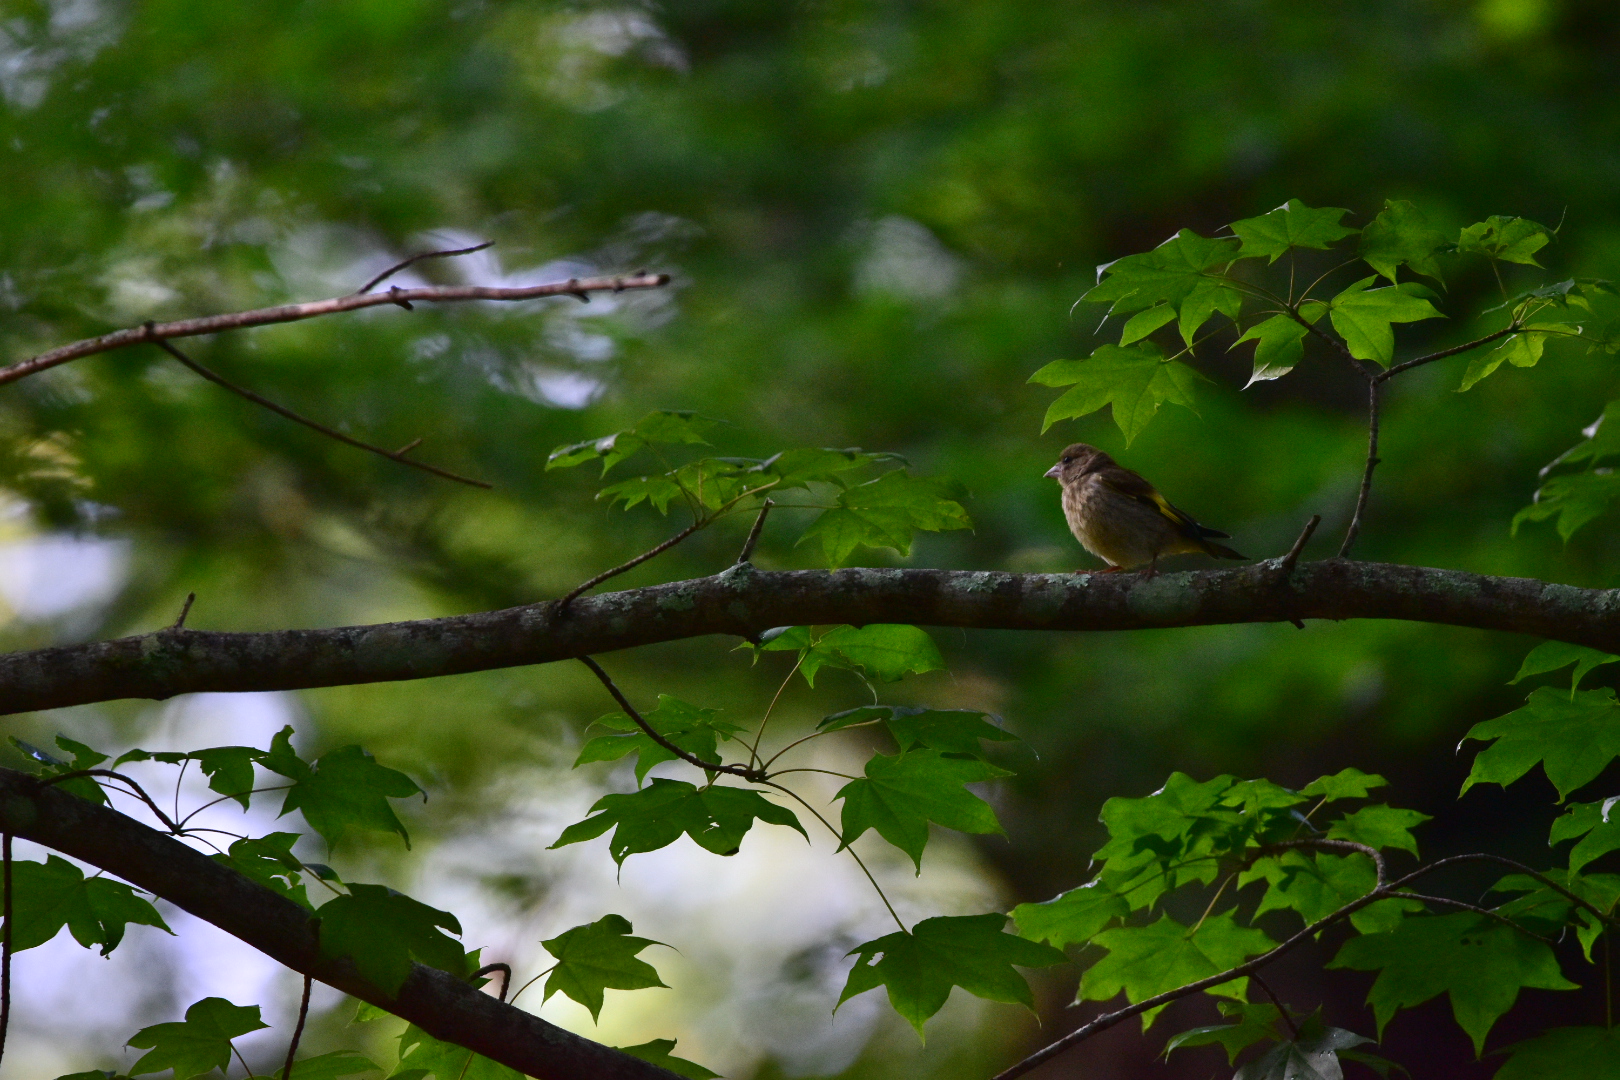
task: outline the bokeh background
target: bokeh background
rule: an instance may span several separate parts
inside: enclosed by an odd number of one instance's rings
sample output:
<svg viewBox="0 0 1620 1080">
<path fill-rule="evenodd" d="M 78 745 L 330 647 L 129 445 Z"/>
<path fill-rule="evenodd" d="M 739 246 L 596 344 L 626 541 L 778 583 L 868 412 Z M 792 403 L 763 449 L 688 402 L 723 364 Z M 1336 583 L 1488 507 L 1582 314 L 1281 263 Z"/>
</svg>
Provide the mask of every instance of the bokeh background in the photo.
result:
<svg viewBox="0 0 1620 1080">
<path fill-rule="evenodd" d="M 1102 444 L 1255 557 L 1281 553 L 1313 512 L 1327 519 L 1306 557 L 1331 555 L 1348 515 L 1365 448 L 1362 390 L 1329 356 L 1246 392 L 1248 355 L 1205 348 L 1199 415 L 1170 406 L 1127 452 L 1106 413 L 1039 432 L 1051 391 L 1025 384 L 1037 366 L 1094 348 L 1099 311 L 1069 309 L 1101 264 L 1190 226 L 1206 233 L 1295 197 L 1369 218 L 1388 196 L 1414 200 L 1448 230 L 1497 212 L 1566 224 L 1543 258 L 1558 275 L 1620 276 L 1620 13 L 1597 0 L 1363 0 L 1318 6 L 1272 0 L 671 0 L 667 2 L 3 0 L 0 14 L 0 354 L 7 362 L 121 325 L 341 294 L 409 252 L 494 239 L 489 252 L 417 267 L 395 281 L 517 284 L 645 267 L 675 276 L 668 290 L 576 301 L 370 312 L 192 342 L 193 356 L 264 394 L 356 435 L 495 483 L 491 492 L 458 487 L 338 445 L 223 393 L 150 348 L 90 358 L 0 389 L 0 647 L 18 649 L 153 630 L 197 592 L 189 626 L 248 630 L 423 617 L 538 601 L 654 544 L 684 522 L 597 504 L 589 471 L 543 472 L 550 448 L 619 428 L 657 407 L 723 417 L 722 453 L 859 444 L 964 482 L 975 530 L 922 539 L 905 565 L 1047 571 L 1084 566 L 1042 472 L 1067 441 Z M 922 1046 L 873 993 L 831 1014 L 850 945 L 884 931 L 880 907 L 830 844 L 757 829 L 734 860 L 682 843 L 614 869 L 600 844 L 544 850 L 600 794 L 634 782 L 622 768 L 568 769 L 587 723 L 610 705 L 583 667 L 558 665 L 418 683 L 88 707 L 6 718 L 5 732 L 39 743 L 61 732 L 109 750 L 264 742 L 286 722 L 309 752 L 357 741 L 421 781 L 432 799 L 406 811 L 415 846 L 359 845 L 330 857 L 348 877 L 389 882 L 461 915 L 469 941 L 528 976 L 546 965 L 538 940 L 613 910 L 675 949 L 648 952 L 673 989 L 610 994 L 601 1022 L 554 998 L 543 1015 L 619 1045 L 678 1036 L 677 1052 L 733 1076 L 982 1077 L 1077 1022 L 1072 974 L 1039 979 L 1040 1017 L 956 994 Z M 938 632 L 951 669 L 885 688 L 887 701 L 993 708 L 1026 743 L 1005 756 L 1021 775 L 991 791 L 1008 838 L 935 837 L 921 878 L 880 844 L 867 848 L 908 919 L 1043 899 L 1083 881 L 1103 799 L 1152 792 L 1170 771 L 1263 775 L 1291 785 L 1351 765 L 1391 778 L 1391 800 L 1437 816 L 1420 834 L 1432 855 L 1487 845 L 1543 861 L 1552 790 L 1538 777 L 1457 800 L 1466 727 L 1521 700 L 1505 683 L 1530 641 L 1434 626 L 1364 622 L 1087 635 Z M 1458 396 L 1462 359 L 1426 367 L 1394 383 L 1362 557 L 1613 586 L 1620 567 L 1611 521 L 1562 544 L 1547 525 L 1508 532 L 1542 465 L 1576 441 L 1617 386 L 1611 360 L 1553 348 L 1536 371 L 1507 370 Z M 267 1071 L 281 1049 L 297 983 L 254 953 L 176 913 L 177 939 L 140 928 L 106 961 L 61 938 L 20 957 L 6 1080 L 133 1063 L 123 1039 L 209 993 L 263 1005 L 276 1030 L 243 1047 Z M 606 659 L 635 698 L 665 691 L 743 719 L 760 714 L 786 670 L 780 655 L 755 665 L 716 639 Z M 1127 1024 L 1039 1075 L 1202 1079 L 1224 1064 L 1212 1048 L 1159 1057 L 1165 1036 L 1214 1012 L 1178 1005 L 1146 1037 Z M 1441 1002 L 1392 1023 L 1385 1050 L 1419 1073 L 1488 1077 Z M 1320 972 L 1333 942 L 1284 965 L 1273 984 L 1293 1004 L 1369 1034 L 1365 974 Z M 747 521 L 718 526 L 621 580 L 625 586 L 713 572 L 734 558 Z M 1403 349 L 1465 341 L 1495 283 L 1465 272 L 1447 281 L 1450 321 L 1407 328 Z M 865 699 L 863 686 L 831 675 L 783 694 L 782 736 Z M 352 1005 L 326 994 L 306 1046 L 365 1045 L 387 1062 L 388 1021 L 351 1027 Z M 1598 1018 L 1601 997 L 1528 991 L 1493 1046 L 1551 1016 Z M 772 519 L 755 561 L 770 568 L 817 565 L 788 513 Z M 861 747 L 825 739 L 826 762 L 851 761 Z"/>
</svg>

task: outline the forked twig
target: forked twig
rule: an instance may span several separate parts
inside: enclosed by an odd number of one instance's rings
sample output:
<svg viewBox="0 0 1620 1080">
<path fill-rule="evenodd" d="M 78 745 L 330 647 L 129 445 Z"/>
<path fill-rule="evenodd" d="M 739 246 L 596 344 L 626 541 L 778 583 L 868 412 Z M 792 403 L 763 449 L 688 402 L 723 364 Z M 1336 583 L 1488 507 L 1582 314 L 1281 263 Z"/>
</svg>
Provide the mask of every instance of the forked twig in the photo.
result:
<svg viewBox="0 0 1620 1080">
<path fill-rule="evenodd" d="M 393 461 L 460 483 L 484 489 L 493 488 L 490 483 L 462 476 L 437 467 L 408 458 L 403 455 L 415 446 L 415 441 L 398 451 L 392 451 L 358 440 L 306 417 L 227 380 L 215 372 L 191 359 L 167 340 L 155 339 L 155 344 L 198 375 L 258 405 L 340 442 L 378 455 Z"/>
<path fill-rule="evenodd" d="M 396 264 L 379 274 L 357 290 L 355 295 L 365 294 L 386 279 L 420 261 L 428 259 L 460 256 L 481 251 L 493 246 L 496 241 L 490 240 L 475 246 L 458 249 L 422 252 L 411 256 Z"/>
</svg>

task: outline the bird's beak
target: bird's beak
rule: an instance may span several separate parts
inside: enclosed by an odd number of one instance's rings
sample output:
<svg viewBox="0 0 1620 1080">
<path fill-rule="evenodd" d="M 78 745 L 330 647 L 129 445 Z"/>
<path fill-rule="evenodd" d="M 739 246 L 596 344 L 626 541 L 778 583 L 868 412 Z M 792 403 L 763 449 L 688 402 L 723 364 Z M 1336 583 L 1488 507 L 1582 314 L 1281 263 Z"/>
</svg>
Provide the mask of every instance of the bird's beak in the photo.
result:
<svg viewBox="0 0 1620 1080">
<path fill-rule="evenodd" d="M 1056 464 L 1044 473 L 1044 477 L 1058 479 L 1060 475 L 1060 464 Z"/>
</svg>

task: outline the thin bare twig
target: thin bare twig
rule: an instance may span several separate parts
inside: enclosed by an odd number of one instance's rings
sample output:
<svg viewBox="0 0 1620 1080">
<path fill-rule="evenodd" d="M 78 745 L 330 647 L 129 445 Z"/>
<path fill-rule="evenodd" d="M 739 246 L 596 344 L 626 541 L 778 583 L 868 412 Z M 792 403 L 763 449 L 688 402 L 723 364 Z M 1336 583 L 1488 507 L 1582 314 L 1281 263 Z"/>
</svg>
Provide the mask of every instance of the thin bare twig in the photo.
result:
<svg viewBox="0 0 1620 1080">
<path fill-rule="evenodd" d="M 1535 933 L 1495 911 L 1473 904 L 1448 898 L 1404 891 L 1391 890 L 1386 895 L 1391 898 L 1411 900 L 1453 907 L 1489 918 L 1551 947 L 1556 944 L 1555 940 Z"/>
<path fill-rule="evenodd" d="M 1509 326 L 1471 342 L 1435 352 L 1393 366 L 1375 376 L 1375 380 L 1379 382 L 1386 381 L 1407 370 L 1468 351 L 1519 331 L 1522 327 L 1511 322 Z"/>
<path fill-rule="evenodd" d="M 746 539 L 743 547 L 736 561 L 739 565 L 748 562 L 760 537 L 768 512 L 775 504 L 772 499 L 766 498 L 756 519 Z"/>
<path fill-rule="evenodd" d="M 1279 565 L 1283 576 L 1287 576 L 1295 567 L 1305 546 L 1322 520 L 1320 515 L 1313 515 L 1307 523 L 1289 551 L 1284 555 Z"/>
<path fill-rule="evenodd" d="M 353 438 L 343 433 L 319 423 L 231 382 L 188 357 L 168 341 L 159 339 L 155 344 L 198 375 L 250 401 L 340 442 L 378 455 L 393 461 L 460 483 L 489 490 L 493 485 L 405 457 L 404 453 L 416 444 L 408 445 L 400 451 L 391 451 Z"/>
<path fill-rule="evenodd" d="M 708 519 L 698 518 L 689 525 L 655 547 L 613 568 L 597 575 L 580 584 L 562 597 L 557 603 L 559 611 L 566 610 L 573 600 L 586 591 L 607 580 L 625 572 L 658 555 L 679 543 L 703 527 L 708 523 Z"/>
<path fill-rule="evenodd" d="M 452 250 L 441 250 L 422 252 L 411 256 L 387 269 L 356 290 L 356 295 L 365 294 L 386 279 L 420 261 L 428 259 L 461 256 L 481 251 L 493 246 L 496 241 L 490 240 L 475 246 Z"/>
<path fill-rule="evenodd" d="M 194 591 L 188 593 L 183 605 L 175 622 L 170 628 L 172 630 L 183 630 L 185 626 L 185 622 L 191 608 L 196 598 L 196 594 Z"/>
<path fill-rule="evenodd" d="M 710 773 L 721 773 L 738 776 L 755 783 L 764 782 L 765 774 L 763 770 L 742 766 L 707 762 L 680 748 L 654 729 L 629 702 L 610 677 L 594 659 L 588 655 L 578 657 L 598 678 L 628 716 L 656 743 L 667 751 L 690 764 Z"/>
<path fill-rule="evenodd" d="M 0 384 L 9 383 L 84 356 L 108 352 L 135 344 L 296 321 L 386 304 L 408 306 L 411 302 L 518 301 L 560 295 L 583 296 L 591 292 L 655 288 L 667 285 L 670 275 L 642 273 L 628 276 L 596 277 L 518 288 L 503 288 L 479 286 L 439 286 L 414 289 L 392 289 L 385 293 L 362 293 L 324 300 L 162 323 L 150 323 L 67 344 L 0 370 Z"/>
<path fill-rule="evenodd" d="M 1250 976 L 1269 998 L 1277 1009 L 1295 1041 L 1299 1039 L 1300 1032 L 1289 1011 L 1266 981 L 1256 972 Z"/>
<path fill-rule="evenodd" d="M 784 786 L 765 779 L 765 786 L 775 788 L 797 801 L 828 829 L 855 861 L 874 888 L 881 900 L 901 931 L 908 932 L 906 927 L 889 900 L 886 894 L 864 862 L 851 846 L 843 844 L 842 834 L 818 811 L 800 795 Z"/>
<path fill-rule="evenodd" d="M 1489 853 L 1470 853 L 1443 858 L 1418 869 L 1391 883 L 1390 888 L 1399 888 L 1436 870 L 1460 863 L 1474 861 L 1484 861 L 1506 866 L 1530 877 L 1563 896 L 1577 906 L 1583 908 L 1608 925 L 1620 928 L 1620 921 L 1611 914 L 1602 910 L 1551 879 L 1544 874 L 1512 859 Z"/>
<path fill-rule="evenodd" d="M 312 977 L 305 973 L 301 1001 L 294 1033 L 290 1041 L 281 1080 L 289 1080 L 294 1067 L 295 1054 L 304 1029 L 309 1007 L 312 987 Z"/>
<path fill-rule="evenodd" d="M 1354 512 L 1344 540 L 1338 553 L 1337 558 L 1347 558 L 1360 530 L 1365 509 L 1369 498 L 1374 470 L 1381 460 L 1377 456 L 1379 431 L 1380 383 L 1370 378 L 1368 383 L 1369 405 L 1369 437 L 1367 459 Z"/>
<path fill-rule="evenodd" d="M 1267 844 L 1253 851 L 1252 858 L 1260 858 L 1280 850 L 1305 848 L 1319 850 L 1365 854 L 1373 863 L 1376 873 L 1376 885 L 1383 888 L 1387 880 L 1386 864 L 1381 852 L 1372 846 L 1353 841 L 1323 838 L 1299 838 Z"/>
<path fill-rule="evenodd" d="M 1287 312 L 1294 320 L 1304 326 L 1308 331 L 1328 344 L 1356 369 L 1366 380 L 1373 381 L 1377 373 L 1354 355 L 1344 343 L 1328 334 L 1309 320 L 1300 315 L 1296 307 L 1290 307 Z"/>
<path fill-rule="evenodd" d="M 475 979 L 499 971 L 502 975 L 502 982 L 499 999 L 504 1002 L 509 989 L 512 973 L 510 966 L 504 963 L 494 963 L 484 966 L 474 972 L 471 978 Z"/>
</svg>

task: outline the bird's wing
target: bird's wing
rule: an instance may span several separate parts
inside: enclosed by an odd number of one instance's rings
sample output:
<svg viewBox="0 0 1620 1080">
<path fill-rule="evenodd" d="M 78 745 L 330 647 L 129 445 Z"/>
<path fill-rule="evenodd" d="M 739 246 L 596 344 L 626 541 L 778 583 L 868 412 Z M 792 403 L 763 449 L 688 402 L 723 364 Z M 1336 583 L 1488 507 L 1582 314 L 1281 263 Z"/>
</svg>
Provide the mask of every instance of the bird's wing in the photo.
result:
<svg viewBox="0 0 1620 1080">
<path fill-rule="evenodd" d="M 1131 470 L 1115 466 L 1102 469 L 1097 473 L 1099 480 L 1117 492 L 1155 509 L 1175 526 L 1178 532 L 1195 541 L 1211 533 L 1184 512 L 1172 504 L 1143 477 Z"/>
</svg>

